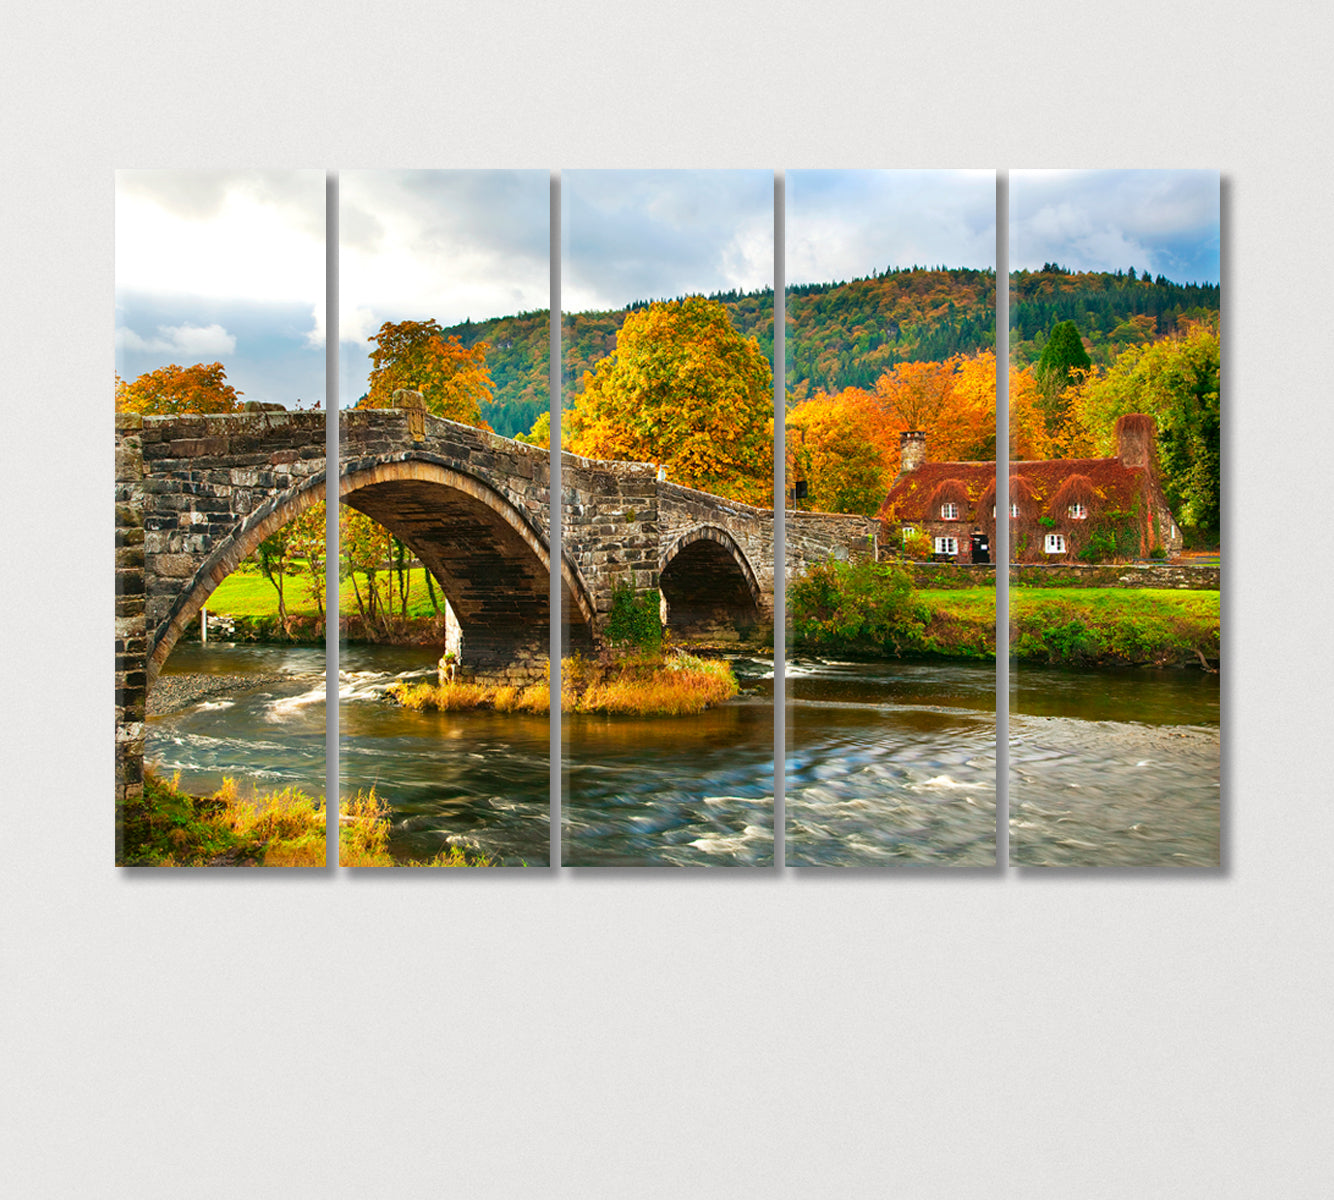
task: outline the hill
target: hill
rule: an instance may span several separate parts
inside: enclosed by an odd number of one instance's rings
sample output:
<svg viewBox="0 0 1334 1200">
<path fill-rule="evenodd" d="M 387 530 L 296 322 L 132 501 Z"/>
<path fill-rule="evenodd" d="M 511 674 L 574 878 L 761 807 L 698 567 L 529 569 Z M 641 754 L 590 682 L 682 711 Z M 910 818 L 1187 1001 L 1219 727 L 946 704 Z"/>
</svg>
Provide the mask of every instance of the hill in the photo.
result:
<svg viewBox="0 0 1334 1200">
<path fill-rule="evenodd" d="M 995 347 L 995 274 L 981 269 L 913 268 L 889 270 L 863 279 L 789 287 L 787 301 L 788 389 L 799 395 L 854 386 L 871 389 L 879 376 L 901 362 L 938 361 Z M 1122 350 L 1172 331 L 1181 318 L 1198 318 L 1219 311 L 1219 285 L 1179 284 L 1130 272 L 1073 272 L 1049 263 L 1041 270 L 1011 273 L 1012 358 L 1019 367 L 1037 361 L 1053 324 L 1075 320 L 1094 363 L 1110 364 Z M 549 327 L 546 309 L 446 328 L 467 348 L 482 340 L 492 345 L 488 360 L 496 395 L 481 415 L 507 437 L 527 431 L 549 403 Z M 581 387 L 582 375 L 615 349 L 616 334 L 628 313 L 649 305 L 646 299 L 617 310 L 562 315 L 562 334 L 566 407 Z M 756 337 L 763 352 L 773 360 L 773 291 L 714 293 L 740 333 Z"/>
<path fill-rule="evenodd" d="M 1072 319 L 1078 327 L 1093 364 L 1108 366 L 1129 346 L 1148 342 L 1174 331 L 1182 319 L 1204 319 L 1220 311 L 1220 287 L 1216 284 L 1176 284 L 1159 275 L 1155 280 L 1135 272 L 1072 272 L 1051 263 L 1039 271 L 1011 272 L 1011 357 L 1017 366 L 1036 362 L 1055 323 Z"/>
</svg>

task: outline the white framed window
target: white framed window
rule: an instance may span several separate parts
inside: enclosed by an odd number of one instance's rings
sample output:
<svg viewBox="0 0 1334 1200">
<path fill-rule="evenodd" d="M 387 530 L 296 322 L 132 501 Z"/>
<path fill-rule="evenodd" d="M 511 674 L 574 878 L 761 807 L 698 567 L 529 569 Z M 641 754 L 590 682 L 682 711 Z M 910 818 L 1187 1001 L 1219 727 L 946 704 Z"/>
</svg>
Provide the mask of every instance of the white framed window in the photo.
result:
<svg viewBox="0 0 1334 1200">
<path fill-rule="evenodd" d="M 1073 503 L 1068 506 L 1067 512 L 1070 519 L 1079 520 L 1087 519 L 1088 514 L 1088 509 L 1083 503 Z"/>
<path fill-rule="evenodd" d="M 934 540 L 934 548 L 936 554 L 952 555 L 957 555 L 958 551 L 958 542 L 956 537 L 937 536 Z"/>
<path fill-rule="evenodd" d="M 946 502 L 941 505 L 940 513 L 943 520 L 955 520 L 959 519 L 959 506 L 953 502 Z"/>
<path fill-rule="evenodd" d="M 906 543 L 918 534 L 917 528 L 911 525 L 902 527 L 902 540 Z"/>
<path fill-rule="evenodd" d="M 1010 518 L 1018 518 L 1020 514 L 1019 509 L 1019 505 L 1016 503 L 1010 503 Z"/>
<path fill-rule="evenodd" d="M 1044 548 L 1046 553 L 1051 554 L 1062 554 L 1066 552 L 1066 540 L 1063 534 L 1048 533 L 1045 537 L 1045 543 Z"/>
</svg>

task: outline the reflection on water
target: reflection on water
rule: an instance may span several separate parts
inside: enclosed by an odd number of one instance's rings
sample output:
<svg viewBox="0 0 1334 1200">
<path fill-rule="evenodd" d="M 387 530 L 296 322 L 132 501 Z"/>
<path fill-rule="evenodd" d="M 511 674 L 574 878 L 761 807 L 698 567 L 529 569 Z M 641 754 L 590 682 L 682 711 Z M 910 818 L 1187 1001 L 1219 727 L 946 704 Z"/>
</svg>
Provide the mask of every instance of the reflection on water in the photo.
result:
<svg viewBox="0 0 1334 1200">
<path fill-rule="evenodd" d="M 772 664 L 738 658 L 733 664 L 744 696 L 695 716 L 640 718 L 575 715 L 563 716 L 562 861 L 571 866 L 659 865 L 664 866 L 769 866 L 773 864 L 773 801 L 774 713 L 772 699 Z"/>
<path fill-rule="evenodd" d="M 785 859 L 793 866 L 867 866 L 917 864 L 987 866 L 995 862 L 995 673 L 992 664 L 945 664 L 934 662 L 843 663 L 801 658 L 788 663 Z"/>
<path fill-rule="evenodd" d="M 147 720 L 145 758 L 165 777 L 179 772 L 182 788 L 193 794 L 208 794 L 218 789 L 226 778 L 233 778 L 241 795 L 293 786 L 313 795 L 324 796 L 326 760 L 324 648 L 186 643 L 175 647 L 150 695 L 150 707 L 164 710 Z"/>
<path fill-rule="evenodd" d="M 1014 670 L 1011 708 L 1010 859 L 1017 866 L 1218 866 L 1220 840 L 1219 678 L 1203 671 L 1134 669 L 1089 673 L 1021 666 Z"/>
<path fill-rule="evenodd" d="M 506 865 L 548 865 L 550 832 L 549 721 L 545 715 L 501 714 L 486 710 L 458 712 L 413 712 L 383 699 L 385 686 L 397 679 L 434 681 L 438 650 L 414 647 L 343 646 L 340 651 L 339 753 L 340 791 L 346 797 L 373 787 L 392 809 L 393 829 L 389 850 L 399 857 L 424 859 L 452 846 L 482 852 Z"/>
</svg>

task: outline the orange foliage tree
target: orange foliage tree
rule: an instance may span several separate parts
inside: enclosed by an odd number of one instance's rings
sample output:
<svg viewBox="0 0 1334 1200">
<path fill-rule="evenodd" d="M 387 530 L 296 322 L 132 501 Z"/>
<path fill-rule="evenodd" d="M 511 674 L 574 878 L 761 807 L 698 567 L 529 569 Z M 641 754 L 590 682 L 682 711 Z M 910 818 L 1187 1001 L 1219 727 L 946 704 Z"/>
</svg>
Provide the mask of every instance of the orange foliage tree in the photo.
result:
<svg viewBox="0 0 1334 1200">
<path fill-rule="evenodd" d="M 874 515 L 884 498 L 889 478 L 884 447 L 871 433 L 884 425 L 882 413 L 873 395 L 851 387 L 831 396 L 822 392 L 790 409 L 786 416 L 787 477 L 789 491 L 798 478 L 807 482 L 809 507 L 820 511 Z"/>
<path fill-rule="evenodd" d="M 915 429 L 926 432 L 930 456 L 937 461 L 977 461 L 995 458 L 995 355 L 988 351 L 969 356 L 957 354 L 944 362 L 901 363 L 878 379 L 875 392 L 882 404 L 894 438 L 889 450 L 891 465 L 898 467 L 898 432 Z"/>
<path fill-rule="evenodd" d="M 767 506 L 772 502 L 773 438 L 772 371 L 755 338 L 745 339 L 734 329 L 722 304 L 696 296 L 684 300 L 655 303 L 628 316 L 617 336 L 615 351 L 583 376 L 583 389 L 564 418 L 563 445 L 585 457 L 659 463 L 674 481 L 751 504 Z"/>
<path fill-rule="evenodd" d="M 481 424 L 481 405 L 492 400 L 492 383 L 485 359 L 489 346 L 482 341 L 465 350 L 457 337 L 445 337 L 442 329 L 435 320 L 385 323 L 371 340 L 377 347 L 372 353 L 371 388 L 359 407 L 382 408 L 393 407 L 393 393 L 400 388 L 421 392 L 426 409 L 437 416 L 474 426 Z"/>
<path fill-rule="evenodd" d="M 209 364 L 197 364 L 184 368 L 174 364 L 147 373 L 128 383 L 117 375 L 115 386 L 116 411 L 155 415 L 187 413 L 225 413 L 237 411 L 242 407 L 238 398 L 241 394 L 226 382 L 226 372 L 220 361 Z"/>
</svg>

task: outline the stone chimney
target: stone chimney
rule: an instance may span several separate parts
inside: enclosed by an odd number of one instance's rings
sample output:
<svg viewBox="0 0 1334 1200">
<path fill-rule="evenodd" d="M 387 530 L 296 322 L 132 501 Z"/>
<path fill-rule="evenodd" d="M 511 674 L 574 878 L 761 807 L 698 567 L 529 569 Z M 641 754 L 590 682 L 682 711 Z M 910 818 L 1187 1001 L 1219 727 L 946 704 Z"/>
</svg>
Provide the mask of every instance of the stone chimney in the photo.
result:
<svg viewBox="0 0 1334 1200">
<path fill-rule="evenodd" d="M 926 435 L 924 431 L 908 430 L 900 433 L 900 475 L 914 471 L 926 461 Z"/>
<path fill-rule="evenodd" d="M 1126 414 L 1117 419 L 1115 429 L 1117 456 L 1123 466 L 1130 468 L 1155 469 L 1157 464 L 1156 447 L 1156 423 L 1153 417 L 1143 414 Z"/>
</svg>

